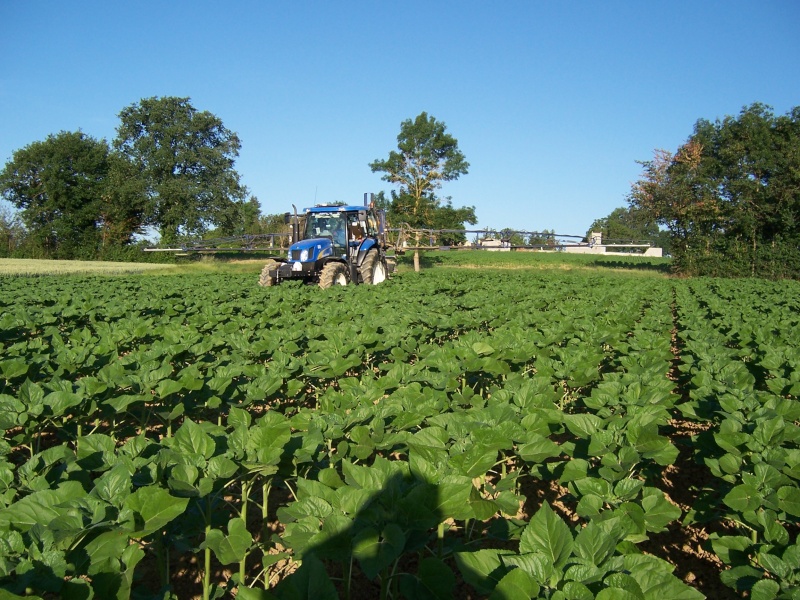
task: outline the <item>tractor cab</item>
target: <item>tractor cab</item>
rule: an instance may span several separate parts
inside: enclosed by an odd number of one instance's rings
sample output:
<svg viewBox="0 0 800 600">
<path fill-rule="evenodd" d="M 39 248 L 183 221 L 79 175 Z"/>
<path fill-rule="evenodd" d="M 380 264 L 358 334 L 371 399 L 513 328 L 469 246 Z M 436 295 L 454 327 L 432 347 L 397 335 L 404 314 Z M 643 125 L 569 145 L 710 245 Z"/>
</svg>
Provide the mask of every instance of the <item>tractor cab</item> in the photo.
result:
<svg viewBox="0 0 800 600">
<path fill-rule="evenodd" d="M 303 240 L 328 239 L 335 248 L 344 249 L 348 240 L 347 231 L 349 224 L 349 219 L 346 213 L 330 213 L 324 212 L 311 214 L 308 210 Z"/>
</svg>

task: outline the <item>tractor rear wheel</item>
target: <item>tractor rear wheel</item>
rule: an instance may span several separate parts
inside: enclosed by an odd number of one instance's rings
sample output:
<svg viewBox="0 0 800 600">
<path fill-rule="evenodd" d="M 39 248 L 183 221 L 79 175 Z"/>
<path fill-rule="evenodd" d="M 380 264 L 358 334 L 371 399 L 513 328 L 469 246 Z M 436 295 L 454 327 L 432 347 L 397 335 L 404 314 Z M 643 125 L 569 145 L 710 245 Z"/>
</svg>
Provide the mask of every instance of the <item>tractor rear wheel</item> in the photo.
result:
<svg viewBox="0 0 800 600">
<path fill-rule="evenodd" d="M 349 280 L 349 273 L 347 267 L 343 263 L 335 262 L 328 262 L 323 268 L 320 274 L 319 281 L 319 288 L 326 289 L 336 285 L 347 285 Z"/>
<path fill-rule="evenodd" d="M 367 253 L 360 268 L 360 272 L 361 278 L 364 284 L 372 285 L 376 285 L 386 280 L 387 276 L 387 268 L 386 264 L 380 257 L 378 251 L 372 250 Z"/>
<path fill-rule="evenodd" d="M 262 270 L 259 279 L 259 285 L 265 287 L 269 287 L 275 285 L 277 282 L 277 278 L 270 276 L 269 271 L 274 270 L 278 267 L 279 263 L 274 260 L 268 260 Z"/>
</svg>

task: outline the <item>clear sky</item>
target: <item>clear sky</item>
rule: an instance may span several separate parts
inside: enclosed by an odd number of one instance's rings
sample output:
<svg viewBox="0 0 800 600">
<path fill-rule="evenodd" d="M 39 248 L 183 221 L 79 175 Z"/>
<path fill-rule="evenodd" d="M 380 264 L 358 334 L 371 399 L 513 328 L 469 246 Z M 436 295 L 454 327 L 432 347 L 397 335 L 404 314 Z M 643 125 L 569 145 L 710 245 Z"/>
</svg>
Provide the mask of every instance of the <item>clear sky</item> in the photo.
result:
<svg viewBox="0 0 800 600">
<path fill-rule="evenodd" d="M 800 104 L 800 0 L 592 1 L 302 1 L 84 1 L 0 0 L 0 55 L 0 158 L 5 164 L 15 150 L 60 131 L 77 131 L 112 141 L 121 109 L 152 95 L 190 97 L 194 108 L 211 111 L 240 136 L 242 147 L 236 168 L 266 214 L 325 201 L 361 202 L 364 193 L 393 189 L 367 166 L 395 149 L 401 122 L 424 111 L 445 123 L 471 165 L 468 174 L 441 187 L 440 196 L 452 196 L 454 205 L 475 205 L 481 228 L 555 229 L 559 234 L 583 234 L 594 220 L 625 204 L 626 193 L 655 148 L 674 150 L 691 134 L 695 121 L 734 115 L 754 101 L 770 105 L 779 115 Z"/>
</svg>

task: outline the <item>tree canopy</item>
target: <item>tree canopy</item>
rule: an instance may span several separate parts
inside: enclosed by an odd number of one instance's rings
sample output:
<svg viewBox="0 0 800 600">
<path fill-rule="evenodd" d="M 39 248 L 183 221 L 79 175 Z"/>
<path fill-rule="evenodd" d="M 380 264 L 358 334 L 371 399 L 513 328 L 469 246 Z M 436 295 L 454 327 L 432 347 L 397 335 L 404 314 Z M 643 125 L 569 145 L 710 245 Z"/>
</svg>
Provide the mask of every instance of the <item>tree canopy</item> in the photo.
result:
<svg viewBox="0 0 800 600">
<path fill-rule="evenodd" d="M 545 229 L 540 232 L 531 234 L 526 242 L 529 246 L 538 246 L 550 248 L 555 248 L 556 244 L 556 233 L 554 229 Z"/>
<path fill-rule="evenodd" d="M 146 196 L 147 224 L 157 227 L 163 240 L 171 241 L 183 236 L 200 235 L 212 225 L 232 230 L 247 191 L 240 183 L 240 176 L 233 167 L 241 145 L 237 135 L 226 128 L 218 117 L 209 112 L 195 110 L 188 98 L 166 97 L 154 97 L 144 99 L 125 108 L 119 114 L 120 121 L 113 147 L 133 165 L 143 186 L 142 193 Z"/>
<path fill-rule="evenodd" d="M 11 257 L 22 241 L 24 232 L 22 224 L 17 214 L 4 202 L 0 202 L 0 257 Z"/>
<path fill-rule="evenodd" d="M 762 104 L 754 104 L 744 108 L 737 117 L 728 116 L 713 123 L 703 119 L 697 121 L 692 135 L 675 153 L 657 149 L 652 160 L 643 162 L 643 175 L 632 187 L 629 199 L 630 206 L 645 211 L 670 232 L 676 269 L 686 274 L 786 277 L 800 278 L 800 107 L 795 107 L 785 115 L 776 117 L 771 108 Z"/>
<path fill-rule="evenodd" d="M 369 164 L 372 171 L 384 173 L 382 179 L 398 186 L 398 190 L 392 192 L 391 213 L 395 220 L 416 228 L 433 228 L 438 223 L 452 223 L 453 219 L 463 215 L 464 219 L 459 222 L 474 222 L 474 208 L 454 209 L 449 201 L 443 207 L 436 193 L 445 181 L 451 181 L 468 172 L 469 164 L 458 147 L 458 141 L 446 131 L 446 124 L 423 112 L 413 120 L 409 119 L 402 122 L 400 132 L 397 137 L 398 150 L 390 152 L 387 159 L 377 159 Z"/>
<path fill-rule="evenodd" d="M 233 165 L 241 146 L 238 137 L 223 126 L 221 120 L 209 112 L 196 110 L 187 98 L 164 97 L 144 99 L 122 110 L 113 149 L 105 140 L 97 140 L 81 132 L 62 132 L 31 144 L 16 152 L 0 173 L 0 194 L 17 212 L 3 211 L 0 232 L 3 254 L 49 258 L 91 258 L 120 257 L 119 251 L 133 246 L 134 238 L 150 227 L 156 228 L 167 243 L 179 237 L 199 235 L 214 226 L 221 235 L 242 234 L 259 226 L 260 208 L 256 198 L 245 199 L 247 191 Z"/>
<path fill-rule="evenodd" d="M 107 144 L 78 131 L 58 133 L 15 152 L 0 174 L 0 189 L 4 198 L 20 211 L 20 217 L 28 233 L 27 241 L 33 256 L 61 258 L 78 258 L 95 251 L 100 240 L 100 231 L 103 225 L 102 200 L 109 171 L 109 149 Z"/>
<path fill-rule="evenodd" d="M 607 216 L 594 221 L 587 232 L 586 239 L 588 240 L 593 232 L 601 232 L 604 243 L 616 243 L 649 242 L 655 246 L 663 248 L 669 254 L 669 234 L 665 231 L 661 231 L 654 217 L 647 210 L 630 206 L 616 208 Z"/>
</svg>

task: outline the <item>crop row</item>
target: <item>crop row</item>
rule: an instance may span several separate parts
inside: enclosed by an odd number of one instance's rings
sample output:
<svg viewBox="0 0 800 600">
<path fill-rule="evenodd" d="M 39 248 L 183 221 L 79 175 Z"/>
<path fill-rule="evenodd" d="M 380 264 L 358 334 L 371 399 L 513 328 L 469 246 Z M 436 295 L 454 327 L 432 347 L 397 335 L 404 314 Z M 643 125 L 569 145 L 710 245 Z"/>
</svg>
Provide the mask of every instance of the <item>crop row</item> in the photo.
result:
<svg viewBox="0 0 800 600">
<path fill-rule="evenodd" d="M 732 520 L 762 536 L 721 536 L 712 548 L 733 567 L 725 582 L 766 598 L 795 593 L 797 420 L 793 332 L 779 338 L 758 334 L 758 321 L 731 310 L 732 299 L 710 282 L 672 282 L 661 279 L 519 273 L 491 274 L 443 271 L 403 276 L 376 288 L 320 290 L 290 285 L 264 291 L 240 276 L 7 280 L 0 305 L 0 426 L 5 432 L 0 453 L 0 586 L 12 594 L 58 594 L 68 598 L 176 595 L 176 573 L 193 554 L 203 575 L 202 593 L 206 598 L 234 591 L 243 598 L 349 598 L 355 586 L 373 586 L 376 597 L 449 598 L 460 584 L 495 598 L 699 598 L 703 595 L 678 579 L 667 561 L 642 552 L 638 546 L 682 517 Z M 697 457 L 728 486 L 713 510 L 685 515 L 660 488 L 661 470 L 674 463 L 679 452 L 669 436 L 671 419 L 680 416 L 708 424 L 707 439 L 723 439 L 736 420 L 745 434 L 734 452 L 725 446 L 697 445 Z M 782 294 L 752 284 L 753 304 L 790 323 L 795 307 L 775 301 Z M 556 486 L 563 495 L 555 509 L 524 494 L 531 485 Z M 729 404 L 709 379 L 747 403 L 747 411 Z M 782 452 L 760 461 L 754 438 Z M 675 382 L 676 342 L 681 344 L 681 375 Z M 758 508 L 742 486 L 758 489 Z M 750 388 L 742 388 L 743 369 L 753 377 Z"/>
<path fill-rule="evenodd" d="M 765 296 L 766 284 L 697 280 L 680 290 L 681 338 L 686 354 L 682 369 L 687 379 L 689 401 L 681 407 L 685 413 L 710 425 L 707 431 L 699 437 L 693 451 L 717 479 L 698 506 L 695 518 L 702 521 L 723 521 L 732 525 L 726 533 L 714 533 L 711 544 L 715 552 L 730 569 L 721 574 L 724 583 L 739 591 L 749 590 L 754 598 L 800 598 L 800 546 L 796 537 L 800 512 L 800 402 L 800 346 L 800 312 L 796 295 L 785 296 L 780 288 Z"/>
</svg>

